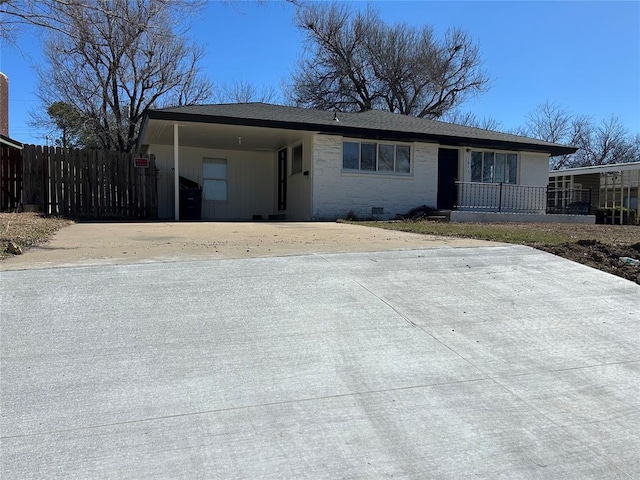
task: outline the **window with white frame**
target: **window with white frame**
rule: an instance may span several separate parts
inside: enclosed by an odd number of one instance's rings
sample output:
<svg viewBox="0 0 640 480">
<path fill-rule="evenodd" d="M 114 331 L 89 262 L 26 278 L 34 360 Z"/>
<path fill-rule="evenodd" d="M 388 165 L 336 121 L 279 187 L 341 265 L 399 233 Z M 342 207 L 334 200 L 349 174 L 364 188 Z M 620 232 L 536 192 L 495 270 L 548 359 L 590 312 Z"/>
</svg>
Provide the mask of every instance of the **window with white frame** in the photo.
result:
<svg viewBox="0 0 640 480">
<path fill-rule="evenodd" d="M 506 183 L 517 184 L 518 155 L 513 153 L 507 153 L 491 151 L 471 151 L 471 181 L 485 183 Z"/>
<path fill-rule="evenodd" d="M 343 170 L 351 171 L 372 172 L 376 172 L 394 174 L 407 174 L 411 173 L 411 149 L 409 145 L 386 143 L 346 141 L 343 144 Z"/>
<path fill-rule="evenodd" d="M 302 144 L 295 146 L 292 149 L 291 175 L 302 173 L 303 169 L 303 153 Z"/>
<path fill-rule="evenodd" d="M 215 201 L 227 201 L 227 159 L 203 158 L 203 194 L 204 200 Z"/>
</svg>

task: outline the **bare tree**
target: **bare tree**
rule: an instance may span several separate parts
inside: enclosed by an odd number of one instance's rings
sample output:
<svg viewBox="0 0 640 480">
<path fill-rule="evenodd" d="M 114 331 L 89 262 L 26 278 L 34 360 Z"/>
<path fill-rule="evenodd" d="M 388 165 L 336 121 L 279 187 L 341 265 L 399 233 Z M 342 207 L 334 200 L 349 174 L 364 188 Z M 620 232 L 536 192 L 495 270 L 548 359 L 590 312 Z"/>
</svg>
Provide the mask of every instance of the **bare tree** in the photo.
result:
<svg viewBox="0 0 640 480">
<path fill-rule="evenodd" d="M 567 142 L 572 143 L 573 138 L 572 131 L 572 125 L 573 117 L 568 110 L 557 103 L 546 101 L 526 116 L 526 125 L 527 133 L 535 138 L 541 139 L 549 142 L 558 143 Z"/>
<path fill-rule="evenodd" d="M 591 119 L 585 116 L 577 116 L 570 113 L 566 108 L 555 102 L 546 101 L 527 115 L 525 126 L 518 132 L 522 134 L 549 142 L 570 145 L 579 147 L 591 136 L 592 124 Z M 554 170 L 574 166 L 578 159 L 575 154 L 552 157 L 550 161 L 550 168 Z"/>
<path fill-rule="evenodd" d="M 301 4 L 297 10 L 297 25 L 306 33 L 307 49 L 293 78 L 290 100 L 299 106 L 340 111 L 365 111 L 371 109 L 381 109 L 420 117 L 437 118 L 461 103 L 469 96 L 485 91 L 490 81 L 482 70 L 479 50 L 466 33 L 458 29 L 450 29 L 442 39 L 437 39 L 432 29 L 426 26 L 419 29 L 405 24 L 390 26 L 384 23 L 377 12 L 370 8 L 355 12 L 345 3 Z"/>
<path fill-rule="evenodd" d="M 81 113 L 82 129 L 91 131 L 97 144 L 106 149 L 129 151 L 136 145 L 140 121 L 146 109 L 172 104 L 190 104 L 206 100 L 211 96 L 211 83 L 200 76 L 199 65 L 203 52 L 190 44 L 174 28 L 176 4 L 160 0 L 98 0 L 91 9 L 77 2 L 67 2 L 66 7 L 53 11 L 60 17 L 51 21 L 66 25 L 76 33 L 71 36 L 52 29 L 45 46 L 45 55 L 48 65 L 39 72 L 41 99 L 46 106 L 58 101 L 72 105 Z"/>
<path fill-rule="evenodd" d="M 502 125 L 500 121 L 492 117 L 488 117 L 478 118 L 474 113 L 468 112 L 463 113 L 457 110 L 455 111 L 450 111 L 443 115 L 440 119 L 446 122 L 460 125 L 496 131 L 500 129 Z"/>
<path fill-rule="evenodd" d="M 629 162 L 635 160 L 635 139 L 631 137 L 628 131 L 620 122 L 618 118 L 612 116 L 592 127 L 592 129 L 580 138 L 580 150 L 577 154 L 578 161 L 576 166 L 598 165 Z"/>
<path fill-rule="evenodd" d="M 275 88 L 268 86 L 259 87 L 253 84 L 241 80 L 218 86 L 214 94 L 215 101 L 221 103 L 241 103 L 258 102 L 273 103 L 278 101 L 279 95 Z"/>
<path fill-rule="evenodd" d="M 12 41 L 17 29 L 27 26 L 37 27 L 71 37 L 79 38 L 81 34 L 75 29 L 75 21 L 70 13 L 70 7 L 83 9 L 102 16 L 121 17 L 120 20 L 133 22 L 137 20 L 124 18 L 118 8 L 112 8 L 114 2 L 71 0 L 0 0 L 0 38 Z M 165 9 L 171 9 L 174 22 L 174 26 L 180 23 L 185 17 L 205 4 L 206 0 L 157 0 L 153 2 Z M 156 26 L 148 25 L 148 29 L 156 29 Z"/>
<path fill-rule="evenodd" d="M 554 157 L 550 158 L 550 168 L 555 170 L 564 168 L 629 162 L 638 160 L 638 135 L 634 138 L 615 116 L 595 124 L 589 116 L 571 114 L 569 110 L 556 103 L 547 101 L 528 114 L 524 128 L 520 129 L 519 133 L 550 142 L 571 145 L 579 148 L 575 154 Z"/>
<path fill-rule="evenodd" d="M 636 162 L 640 162 L 640 133 L 636 133 L 634 137 L 633 138 L 632 161 Z"/>
</svg>

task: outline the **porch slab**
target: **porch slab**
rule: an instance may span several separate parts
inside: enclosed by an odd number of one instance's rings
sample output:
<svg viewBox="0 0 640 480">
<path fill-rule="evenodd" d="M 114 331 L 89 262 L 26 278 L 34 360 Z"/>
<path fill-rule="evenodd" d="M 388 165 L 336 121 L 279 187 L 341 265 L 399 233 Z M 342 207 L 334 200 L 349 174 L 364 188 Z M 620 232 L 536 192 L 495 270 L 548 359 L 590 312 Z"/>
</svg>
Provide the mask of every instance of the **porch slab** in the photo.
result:
<svg viewBox="0 0 640 480">
<path fill-rule="evenodd" d="M 452 211 L 450 217 L 450 221 L 458 223 L 472 222 L 479 223 L 563 223 L 586 224 L 595 224 L 595 215 L 575 215 L 553 214 L 536 214 L 522 213 L 500 212 L 485 212 L 463 211 Z"/>
</svg>

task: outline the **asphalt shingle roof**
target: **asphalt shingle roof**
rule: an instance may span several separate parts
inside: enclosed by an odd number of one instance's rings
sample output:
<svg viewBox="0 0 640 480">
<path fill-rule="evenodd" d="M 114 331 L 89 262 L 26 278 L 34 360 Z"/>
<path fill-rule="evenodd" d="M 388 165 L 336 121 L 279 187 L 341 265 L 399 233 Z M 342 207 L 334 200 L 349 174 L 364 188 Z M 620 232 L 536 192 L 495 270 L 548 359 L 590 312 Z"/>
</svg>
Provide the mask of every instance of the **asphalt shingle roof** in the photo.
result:
<svg viewBox="0 0 640 480">
<path fill-rule="evenodd" d="M 334 112 L 260 103 L 237 103 L 233 104 L 218 104 L 172 107 L 148 111 L 148 118 L 154 119 L 247 125 L 314 131 L 337 134 L 354 135 L 359 137 L 409 141 L 435 141 L 443 145 L 460 146 L 473 146 L 487 148 L 501 148 L 544 152 L 554 155 L 574 153 L 576 148 L 522 136 L 443 122 L 376 110 L 354 113 Z"/>
</svg>

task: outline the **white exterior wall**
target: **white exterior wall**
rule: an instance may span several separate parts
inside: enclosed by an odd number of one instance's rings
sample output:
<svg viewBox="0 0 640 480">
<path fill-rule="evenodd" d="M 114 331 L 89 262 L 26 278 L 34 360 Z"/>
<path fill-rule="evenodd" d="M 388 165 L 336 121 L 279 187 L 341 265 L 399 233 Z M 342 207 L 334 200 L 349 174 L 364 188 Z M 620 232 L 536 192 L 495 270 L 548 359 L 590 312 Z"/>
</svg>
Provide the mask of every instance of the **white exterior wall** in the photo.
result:
<svg viewBox="0 0 640 480">
<path fill-rule="evenodd" d="M 529 152 L 521 152 L 519 156 L 519 184 L 536 187 L 542 187 L 535 190 L 535 195 L 531 192 L 528 194 L 525 208 L 532 211 L 536 211 L 541 214 L 545 214 L 547 207 L 547 189 L 549 178 L 548 174 L 549 168 L 549 155 Z M 520 204 L 516 208 L 523 208 Z M 509 207 L 507 202 L 507 208 Z"/>
<path fill-rule="evenodd" d="M 437 199 L 438 144 L 411 144 L 412 162 L 412 175 L 391 175 L 376 173 L 342 172 L 342 147 L 343 137 L 317 134 L 313 140 L 313 152 L 314 158 L 312 175 L 312 215 L 314 220 L 333 220 L 337 218 L 343 218 L 350 212 L 361 218 L 373 218 L 387 219 L 407 212 L 413 208 L 424 205 L 435 207 Z M 384 214 L 372 215 L 372 209 L 376 207 L 383 208 Z"/>
<path fill-rule="evenodd" d="M 293 221 L 307 221 L 311 220 L 311 187 L 313 140 L 313 135 L 306 135 L 302 143 L 303 151 L 303 158 L 302 173 L 291 174 L 293 157 L 291 149 L 300 143 L 293 144 L 288 147 L 288 155 L 287 162 L 288 166 L 287 191 L 287 209 L 283 212 L 279 213 L 286 213 L 286 220 Z M 307 176 L 303 172 L 308 172 Z"/>
<path fill-rule="evenodd" d="M 262 215 L 264 219 L 274 212 L 276 187 L 273 174 L 276 164 L 275 153 L 265 152 L 231 151 L 180 147 L 179 156 L 179 175 L 202 184 L 202 161 L 203 157 L 227 159 L 227 178 L 228 198 L 226 202 L 203 202 L 202 219 L 251 219 L 255 215 Z M 159 170 L 158 181 L 158 217 L 174 219 L 174 198 L 173 145 L 150 145 L 149 152 L 156 156 L 156 165 Z"/>
<path fill-rule="evenodd" d="M 180 147 L 180 175 L 202 183 L 202 158 L 227 158 L 228 172 L 228 200 L 224 202 L 203 202 L 202 219 L 251 219 L 258 214 L 265 219 L 272 214 L 284 213 L 286 220 L 296 221 L 313 220 L 332 220 L 345 217 L 351 212 L 358 217 L 386 219 L 406 213 L 413 208 L 424 205 L 435 207 L 437 203 L 438 165 L 438 144 L 411 143 L 411 175 L 350 172 L 342 171 L 342 147 L 344 137 L 320 134 L 308 134 L 303 137 L 303 173 L 291 175 L 292 145 L 288 145 L 287 207 L 285 211 L 277 211 L 277 152 L 231 151 Z M 148 151 L 156 156 L 156 163 L 159 169 L 158 184 L 158 218 L 174 218 L 173 145 L 151 145 Z M 518 184 L 545 187 L 548 182 L 548 155 L 519 151 Z M 462 149 L 459 178 L 465 182 L 471 182 L 470 153 Z M 538 207 L 533 210 L 545 211 L 546 195 Z M 374 208 L 383 210 L 382 214 L 372 212 Z"/>
<path fill-rule="evenodd" d="M 518 183 L 522 185 L 541 186 L 547 187 L 549 178 L 549 155 L 547 154 L 527 152 L 520 152 L 519 180 Z"/>
<path fill-rule="evenodd" d="M 491 210 L 490 206 L 497 208 L 499 203 L 502 211 L 526 211 L 544 214 L 546 210 L 547 199 L 545 190 L 548 183 L 548 176 L 549 154 L 526 152 L 518 152 L 518 160 L 517 185 L 504 183 L 501 188 L 499 184 L 483 183 L 476 183 L 472 185 L 464 185 L 463 191 L 458 193 L 458 201 L 459 209 L 468 210 Z M 471 173 L 471 152 L 465 149 L 463 157 L 462 182 L 472 182 Z M 533 187 L 542 187 L 540 188 L 526 188 L 526 186 Z"/>
</svg>

